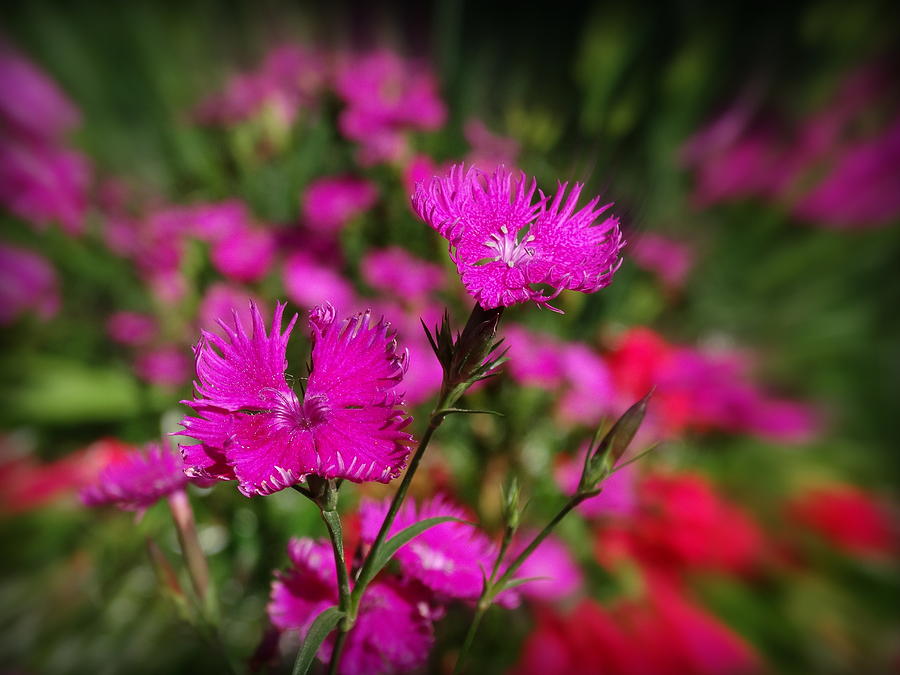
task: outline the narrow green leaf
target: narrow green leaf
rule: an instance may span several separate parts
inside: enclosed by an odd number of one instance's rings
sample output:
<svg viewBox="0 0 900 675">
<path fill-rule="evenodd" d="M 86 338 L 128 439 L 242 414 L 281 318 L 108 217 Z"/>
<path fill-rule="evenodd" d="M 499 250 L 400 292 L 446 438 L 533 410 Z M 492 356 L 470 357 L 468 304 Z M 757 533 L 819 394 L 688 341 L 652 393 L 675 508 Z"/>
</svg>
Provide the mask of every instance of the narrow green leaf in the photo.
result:
<svg viewBox="0 0 900 675">
<path fill-rule="evenodd" d="M 551 580 L 551 577 L 541 576 L 536 577 L 518 578 L 511 579 L 507 582 L 501 588 L 496 591 L 498 593 L 524 584 L 529 582 L 543 580 Z"/>
<path fill-rule="evenodd" d="M 381 571 L 401 547 L 426 530 L 437 525 L 448 522 L 457 522 L 471 524 L 466 521 L 453 517 L 444 516 L 424 519 L 405 528 L 386 541 L 377 553 L 369 575 L 367 579 L 360 579 L 358 583 L 366 585 Z"/>
<path fill-rule="evenodd" d="M 442 415 L 455 414 L 484 414 L 504 417 L 503 413 L 497 411 L 482 409 L 449 408 L 445 408 L 436 413 Z"/>
<path fill-rule="evenodd" d="M 305 675 L 309 669 L 322 643 L 346 614 L 337 607 L 330 607 L 319 614 L 312 624 L 298 652 L 292 673 L 294 675 Z"/>
</svg>

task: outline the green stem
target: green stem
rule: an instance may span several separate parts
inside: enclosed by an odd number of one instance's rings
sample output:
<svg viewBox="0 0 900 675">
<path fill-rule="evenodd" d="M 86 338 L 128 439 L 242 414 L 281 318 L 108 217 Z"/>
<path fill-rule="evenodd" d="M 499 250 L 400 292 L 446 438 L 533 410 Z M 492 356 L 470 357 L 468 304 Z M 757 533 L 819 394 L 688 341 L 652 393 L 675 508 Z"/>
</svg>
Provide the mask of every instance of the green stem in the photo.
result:
<svg viewBox="0 0 900 675">
<path fill-rule="evenodd" d="M 507 528 L 500 554 L 495 562 L 494 569 L 478 602 L 477 609 L 466 635 L 463 645 L 460 651 L 452 675 L 457 675 L 462 672 L 463 663 L 474 640 L 475 635 L 484 615 L 491 605 L 495 594 L 499 589 L 501 593 L 505 585 L 519 569 L 524 562 L 537 548 L 568 513 L 586 499 L 595 494 L 590 492 L 575 494 L 533 539 L 529 544 L 513 561 L 499 579 L 495 581 L 495 577 L 501 563 L 503 555 L 511 540 L 510 528 Z"/>
<path fill-rule="evenodd" d="M 340 517 L 336 510 L 328 510 L 322 509 L 320 513 L 326 525 L 332 545 L 336 569 L 339 597 L 339 609 L 348 614 L 342 621 L 329 664 L 328 673 L 332 674 L 337 672 L 342 652 L 343 646 L 347 633 L 352 626 L 352 618 L 349 622 L 349 611 L 351 600 L 349 578 L 345 558 Z"/>
</svg>

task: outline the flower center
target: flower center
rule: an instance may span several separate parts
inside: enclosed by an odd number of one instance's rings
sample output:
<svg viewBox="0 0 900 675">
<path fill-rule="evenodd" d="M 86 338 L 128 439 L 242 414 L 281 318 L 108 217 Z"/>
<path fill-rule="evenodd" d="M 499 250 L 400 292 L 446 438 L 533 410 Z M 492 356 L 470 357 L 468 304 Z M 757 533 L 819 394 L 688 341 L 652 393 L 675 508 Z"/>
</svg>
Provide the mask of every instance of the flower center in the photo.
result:
<svg viewBox="0 0 900 675">
<path fill-rule="evenodd" d="M 273 391 L 274 404 L 271 410 L 277 424 L 284 427 L 297 428 L 309 430 L 326 422 L 330 415 L 330 407 L 324 393 L 307 397 L 301 402 L 293 391 L 286 392 L 282 391 Z"/>
<path fill-rule="evenodd" d="M 495 250 L 498 255 L 491 260 L 505 263 L 510 268 L 514 267 L 524 259 L 534 255 L 534 249 L 526 245 L 536 238 L 530 232 L 519 241 L 517 233 L 511 233 L 506 225 L 502 225 L 499 233 L 492 233 L 484 245 Z"/>
</svg>

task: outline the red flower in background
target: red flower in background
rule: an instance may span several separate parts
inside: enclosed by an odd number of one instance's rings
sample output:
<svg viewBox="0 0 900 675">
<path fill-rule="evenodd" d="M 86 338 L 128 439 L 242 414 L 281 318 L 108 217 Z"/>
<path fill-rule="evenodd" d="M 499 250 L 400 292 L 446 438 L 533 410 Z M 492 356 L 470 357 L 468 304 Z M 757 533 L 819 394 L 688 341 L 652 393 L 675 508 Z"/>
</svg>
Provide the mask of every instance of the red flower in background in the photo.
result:
<svg viewBox="0 0 900 675">
<path fill-rule="evenodd" d="M 832 545 L 846 553 L 865 556 L 886 556 L 897 550 L 898 538 L 898 523 L 877 499 L 854 486 L 838 483 L 813 489 L 792 500 L 787 508 L 789 518 L 796 523 L 820 535 Z"/>
<path fill-rule="evenodd" d="M 569 614 L 560 614 L 545 608 L 538 612 L 536 628 L 526 640 L 520 661 L 512 672 L 516 675 L 556 672 L 571 675 L 606 673 L 627 674 L 682 675 L 687 674 L 710 675 L 760 672 L 761 664 L 753 648 L 719 620 L 666 584 L 650 583 L 644 597 L 622 602 L 607 609 L 590 600 L 584 600 Z"/>
<path fill-rule="evenodd" d="M 744 510 L 717 494 L 709 480 L 702 475 L 690 473 L 672 474 L 656 474 L 645 477 L 638 487 L 638 506 L 633 516 L 606 523 L 599 532 L 596 547 L 598 558 L 608 563 L 626 556 L 651 571 L 662 572 L 668 576 L 685 572 L 713 570 L 741 575 L 751 574 L 758 566 L 765 548 L 764 536 L 758 526 Z"/>
</svg>

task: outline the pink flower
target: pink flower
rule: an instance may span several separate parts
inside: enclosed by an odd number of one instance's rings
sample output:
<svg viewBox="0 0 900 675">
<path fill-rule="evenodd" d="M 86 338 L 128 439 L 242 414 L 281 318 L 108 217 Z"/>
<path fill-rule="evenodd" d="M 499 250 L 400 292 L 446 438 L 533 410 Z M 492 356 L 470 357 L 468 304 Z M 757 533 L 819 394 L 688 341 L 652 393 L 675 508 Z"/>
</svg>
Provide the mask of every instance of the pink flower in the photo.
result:
<svg viewBox="0 0 900 675">
<path fill-rule="evenodd" d="M 217 282 L 210 285 L 207 289 L 198 309 L 198 325 L 203 326 L 211 326 L 214 331 L 223 337 L 227 335 L 218 325 L 218 320 L 226 321 L 236 312 L 242 327 L 245 331 L 252 331 L 252 314 L 249 308 L 249 301 L 260 304 L 253 294 L 246 290 L 226 283 Z"/>
<path fill-rule="evenodd" d="M 283 124 L 291 125 L 301 108 L 310 106 L 317 98 L 328 76 L 326 60 L 317 51 L 298 45 L 282 45 L 271 50 L 257 70 L 233 75 L 226 85 L 223 91 L 207 98 L 195 110 L 200 123 L 222 126 L 231 126 L 252 118 L 268 109 L 274 112 Z"/>
<path fill-rule="evenodd" d="M 510 361 L 505 366 L 512 379 L 520 384 L 550 389 L 559 387 L 564 382 L 564 367 L 560 353 L 560 342 L 548 336 L 535 333 L 515 324 L 506 324 L 503 330 L 505 343 L 509 350 Z"/>
<path fill-rule="evenodd" d="M 430 326 L 439 325 L 443 311 L 433 304 L 416 310 L 402 307 L 391 302 L 373 301 L 371 305 L 374 314 L 392 317 L 392 325 L 396 328 L 398 339 L 406 346 L 408 353 L 408 369 L 404 377 L 403 385 L 405 393 L 404 398 L 409 405 L 417 405 L 429 399 L 439 391 L 443 380 L 443 370 L 432 349 L 423 331 L 421 321 Z"/>
<path fill-rule="evenodd" d="M 467 162 L 489 172 L 500 165 L 514 166 L 518 158 L 520 147 L 518 142 L 514 139 L 493 134 L 482 121 L 474 118 L 466 122 L 464 128 L 464 135 L 471 148 Z"/>
<path fill-rule="evenodd" d="M 312 229 L 330 232 L 336 232 L 374 205 L 378 197 L 377 187 L 369 181 L 351 176 L 337 176 L 318 179 L 308 186 L 302 197 L 302 211 L 305 222 Z"/>
<path fill-rule="evenodd" d="M 212 252 L 212 263 L 225 276 L 233 280 L 243 282 L 255 282 L 263 278 L 269 270 L 275 253 L 275 243 L 271 234 L 263 230 L 247 228 L 236 232 L 214 245 Z"/>
<path fill-rule="evenodd" d="M 46 320 L 51 318 L 58 312 L 60 303 L 57 275 L 52 265 L 43 257 L 26 249 L 0 243 L 0 324 L 9 324 L 22 314 L 33 312 L 42 319 Z"/>
<path fill-rule="evenodd" d="M 516 578 L 533 579 L 518 587 L 521 593 L 534 600 L 558 602 L 574 595 L 583 586 L 584 580 L 580 568 L 563 542 L 552 534 L 545 539 L 525 561 L 516 574 Z M 526 531 L 518 534 L 517 545 L 513 547 L 508 555 L 508 560 L 512 561 L 527 545 L 532 540 L 535 533 Z"/>
<path fill-rule="evenodd" d="M 114 314 L 109 318 L 106 325 L 108 335 L 115 341 L 125 345 L 134 346 L 145 344 L 153 340 L 157 333 L 157 323 L 154 317 L 133 312 L 122 311 Z"/>
<path fill-rule="evenodd" d="M 444 597 L 474 600 L 479 597 L 483 586 L 482 570 L 492 570 L 498 551 L 489 538 L 474 526 L 466 523 L 448 522 L 427 529 L 401 548 L 395 558 L 404 574 Z M 423 503 L 418 507 L 410 500 L 401 507 L 388 536 L 394 535 L 405 528 L 427 518 L 449 516 L 463 520 L 470 519 L 467 513 L 444 497 L 439 495 Z M 380 503 L 367 501 L 360 505 L 361 539 L 370 544 L 375 538 L 389 506 L 389 500 Z"/>
<path fill-rule="evenodd" d="M 608 516 L 623 516 L 635 513 L 637 505 L 637 499 L 635 486 L 636 472 L 632 464 L 616 471 L 603 480 L 601 493 L 581 503 L 577 510 L 586 517 L 593 518 Z M 571 459 L 559 465 L 554 474 L 558 484 L 567 495 L 573 495 L 577 490 L 583 468 L 582 455 L 575 459 Z M 582 453 L 587 450 L 582 448 Z"/>
<path fill-rule="evenodd" d="M 134 369 L 138 376 L 149 382 L 163 387 L 172 388 L 180 387 L 188 381 L 190 370 L 190 362 L 183 348 L 179 346 L 163 346 L 148 350 L 138 355 L 135 361 Z"/>
<path fill-rule="evenodd" d="M 420 65 L 403 59 L 395 53 L 383 49 L 348 58 L 339 70 L 336 85 L 337 94 L 348 104 L 339 119 L 339 128 L 347 138 L 361 143 L 360 161 L 367 165 L 399 159 L 406 150 L 405 130 L 431 130 L 441 127 L 446 117 L 446 108 L 437 96 L 437 84 L 432 74 Z"/>
<path fill-rule="evenodd" d="M 579 183 L 566 195 L 568 184 L 560 184 L 557 194 L 551 199 L 543 195 L 535 202 L 536 180 L 528 182 L 524 172 L 516 178 L 502 166 L 490 174 L 456 164 L 446 177 L 436 177 L 419 185 L 413 198 L 413 206 L 418 216 L 449 241 L 452 255 L 467 291 L 486 309 L 529 301 L 552 308 L 548 303 L 565 289 L 591 293 L 607 286 L 620 263 L 619 254 L 623 243 L 616 216 L 608 216 L 597 226 L 594 221 L 611 206 L 596 207 L 600 198 L 595 198 L 579 211 L 574 211 L 583 186 Z M 549 294 L 536 286 L 548 286 Z"/>
<path fill-rule="evenodd" d="M 693 255 L 691 249 L 685 244 L 656 234 L 648 233 L 638 238 L 631 249 L 632 258 L 639 266 L 655 274 L 667 288 L 674 290 L 681 287 L 689 273 L 693 263 Z"/>
<path fill-rule="evenodd" d="M 361 272 L 364 279 L 369 285 L 389 296 L 394 296 L 413 303 L 424 302 L 432 294 L 441 289 L 444 283 L 444 275 L 441 266 L 414 257 L 401 247 L 391 247 L 385 249 L 373 250 L 366 254 L 361 263 Z"/>
<path fill-rule="evenodd" d="M 79 112 L 53 80 L 8 44 L 0 43 L 0 124 L 16 134 L 43 141 L 56 141 L 79 124 Z"/>
<path fill-rule="evenodd" d="M 415 588 L 402 585 L 391 579 L 378 579 L 369 586 L 361 602 L 356 623 L 349 634 L 338 672 L 342 675 L 385 675 L 410 671 L 423 665 L 434 642 L 433 628 L 426 598 Z M 338 596 L 335 578 L 335 564 L 330 545 L 326 542 L 307 539 L 292 539 L 288 548 L 292 566 L 288 572 L 276 574 L 268 610 L 273 625 L 284 631 L 297 629 L 303 636 L 320 612 L 338 603 Z M 323 662 L 329 662 L 334 643 L 333 633 L 323 644 L 317 656 Z"/>
<path fill-rule="evenodd" d="M 886 131 L 874 138 L 855 143 L 843 151 L 832 168 L 827 173 L 794 207 L 794 212 L 798 217 L 836 228 L 884 226 L 897 220 L 900 215 L 900 190 L 896 189 L 900 181 L 900 119 L 896 119 Z"/>
<path fill-rule="evenodd" d="M 124 510 L 142 511 L 151 506 L 158 500 L 184 489 L 188 481 L 181 458 L 175 453 L 156 443 L 149 443 L 142 452 L 135 450 L 112 462 L 100 473 L 94 484 L 82 490 L 81 497 L 83 503 L 89 506 L 100 506 L 112 504 Z"/>
<path fill-rule="evenodd" d="M 597 424 L 612 409 L 614 401 L 614 389 L 611 374 L 604 360 L 593 350 L 583 343 L 567 343 L 560 348 L 561 364 L 568 387 L 559 401 L 559 414 L 566 422 L 592 425 Z"/>
<path fill-rule="evenodd" d="M 252 219 L 246 205 L 238 199 L 232 199 L 223 202 L 198 205 L 192 208 L 185 218 L 190 221 L 189 230 L 193 235 L 204 241 L 216 243 L 233 236 L 239 235 L 252 227 Z"/>
<path fill-rule="evenodd" d="M 42 142 L 26 143 L 16 141 L 0 136 L 0 202 L 17 216 L 42 229 L 51 222 L 57 223 L 69 234 L 77 235 L 83 231 L 91 176 L 90 165 L 84 156 L 75 152 L 46 145 Z"/>
<path fill-rule="evenodd" d="M 440 172 L 438 165 L 429 155 L 419 153 L 413 156 L 403 168 L 403 183 L 409 193 L 415 193 L 417 182 L 428 180 Z"/>
<path fill-rule="evenodd" d="M 333 267 L 322 265 L 317 260 L 302 252 L 293 254 L 285 263 L 283 270 L 283 284 L 288 297 L 294 302 L 304 308 L 311 308 L 321 303 L 328 302 L 341 311 L 346 312 L 355 308 L 357 304 L 355 291 L 349 281 Z"/>
<path fill-rule="evenodd" d="M 195 445 L 181 445 L 190 476 L 239 481 L 238 489 L 246 496 L 269 494 L 295 484 L 311 473 L 326 478 L 343 478 L 358 482 L 373 480 L 386 483 L 398 475 L 405 463 L 413 437 L 402 430 L 412 420 L 400 406 L 400 396 L 394 389 L 403 377 L 407 361 L 384 321 L 372 324 L 369 313 L 361 313 L 337 323 L 333 307 L 325 305 L 310 311 L 309 322 L 313 345 L 311 359 L 312 367 L 301 400 L 289 385 L 285 375 L 287 342 L 297 316 L 282 333 L 283 304 L 278 302 L 269 335 L 256 305 L 251 305 L 254 333 L 247 335 L 236 316 L 231 326 L 221 322 L 226 339 L 204 330 L 195 349 L 196 365 L 195 400 L 185 401 L 199 416 L 183 418 L 184 433 L 200 442 Z"/>
</svg>

